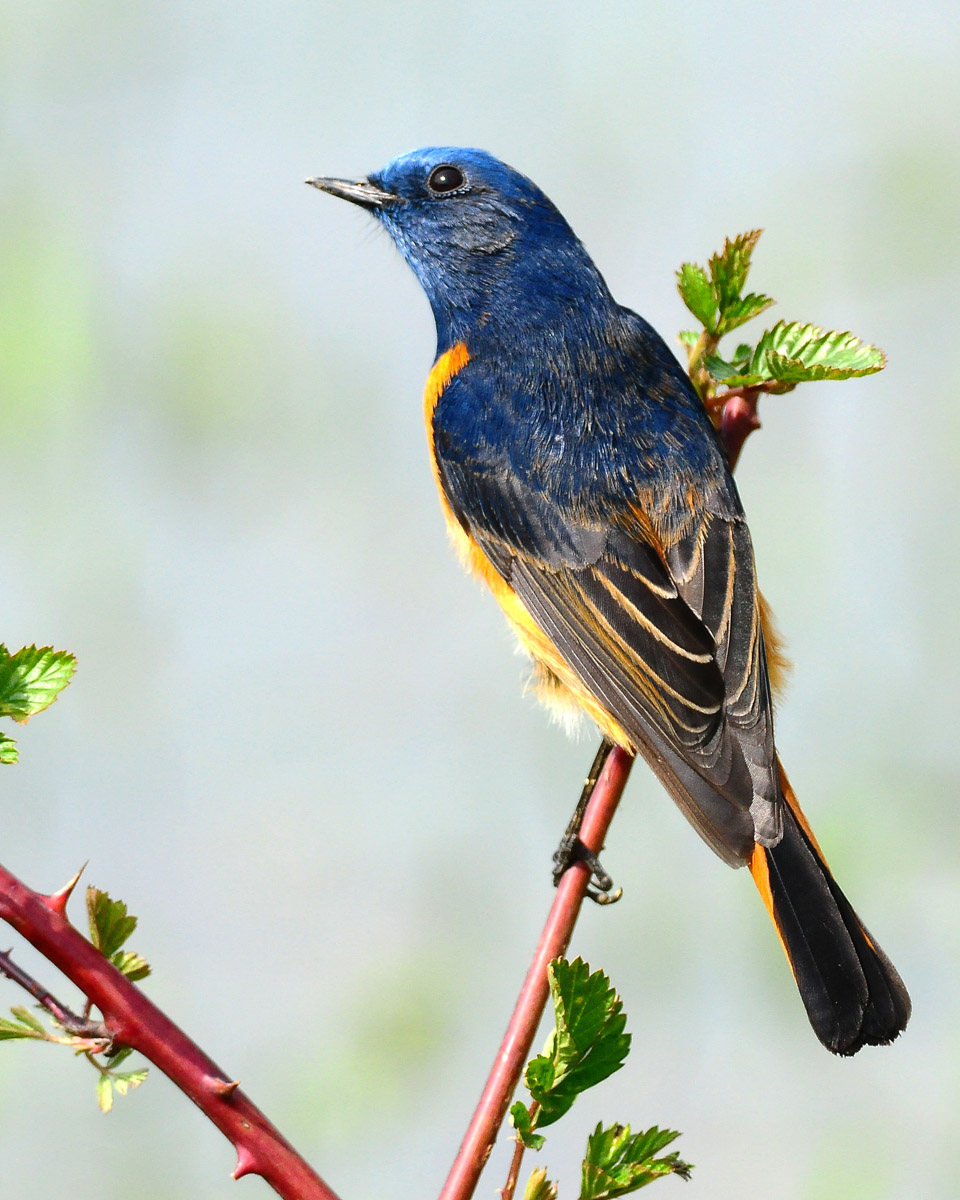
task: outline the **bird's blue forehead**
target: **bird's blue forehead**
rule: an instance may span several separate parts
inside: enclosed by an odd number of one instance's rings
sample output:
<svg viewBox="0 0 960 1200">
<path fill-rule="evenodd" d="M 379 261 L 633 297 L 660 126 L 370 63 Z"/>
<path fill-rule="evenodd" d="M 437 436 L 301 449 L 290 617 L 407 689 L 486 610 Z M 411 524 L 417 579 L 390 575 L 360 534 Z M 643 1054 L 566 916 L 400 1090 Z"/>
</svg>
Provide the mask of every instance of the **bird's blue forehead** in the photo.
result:
<svg viewBox="0 0 960 1200">
<path fill-rule="evenodd" d="M 464 175 L 464 186 L 457 190 L 462 194 L 491 192 L 504 197 L 528 202 L 541 203 L 546 200 L 542 192 L 525 176 L 487 152 L 480 149 L 448 146 L 422 148 L 395 158 L 380 171 L 369 175 L 369 180 L 386 191 L 407 200 L 428 199 L 430 194 L 426 183 L 434 169 L 444 165 L 455 166 Z"/>
</svg>

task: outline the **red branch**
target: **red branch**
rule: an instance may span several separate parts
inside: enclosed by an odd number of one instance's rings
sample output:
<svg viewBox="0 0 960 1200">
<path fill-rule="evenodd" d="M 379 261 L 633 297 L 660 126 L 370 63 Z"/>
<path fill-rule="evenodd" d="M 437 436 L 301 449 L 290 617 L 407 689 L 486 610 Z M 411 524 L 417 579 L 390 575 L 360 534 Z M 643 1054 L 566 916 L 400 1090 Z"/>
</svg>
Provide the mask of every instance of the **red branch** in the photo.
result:
<svg viewBox="0 0 960 1200">
<path fill-rule="evenodd" d="M 547 965 L 566 951 L 590 878 L 590 870 L 581 862 L 576 862 L 566 871 L 561 880 L 549 915 L 505 1035 L 477 1107 L 440 1196 L 438 1200 L 468 1200 L 472 1195 L 491 1150 L 526 1061 L 548 998 Z M 633 763 L 632 755 L 615 746 L 607 759 L 584 816 L 579 836 L 588 848 L 599 854 Z"/>
<path fill-rule="evenodd" d="M 33 891 L 0 866 L 0 915 L 82 991 L 99 1011 L 116 1047 L 128 1046 L 140 1052 L 179 1087 L 232 1142 L 238 1154 L 234 1176 L 259 1173 L 284 1200 L 339 1200 L 334 1193 L 225 1073 L 70 924 L 65 915 L 67 891 L 48 896 Z"/>
</svg>

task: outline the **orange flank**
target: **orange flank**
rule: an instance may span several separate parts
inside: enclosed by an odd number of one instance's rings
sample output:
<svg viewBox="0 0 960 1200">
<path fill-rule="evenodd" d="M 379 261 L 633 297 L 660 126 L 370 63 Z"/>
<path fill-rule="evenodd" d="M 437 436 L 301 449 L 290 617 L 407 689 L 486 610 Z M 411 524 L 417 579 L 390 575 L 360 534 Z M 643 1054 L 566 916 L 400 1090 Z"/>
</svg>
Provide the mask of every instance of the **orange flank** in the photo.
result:
<svg viewBox="0 0 960 1200">
<path fill-rule="evenodd" d="M 433 430 L 433 418 L 436 405 L 450 381 L 470 360 L 466 344 L 457 343 L 437 359 L 427 379 L 424 401 L 424 411 L 432 471 L 439 491 L 442 509 L 450 538 L 464 566 L 485 583 L 499 603 L 521 644 L 539 667 L 537 683 L 540 699 L 556 710 L 582 709 L 592 718 L 605 735 L 627 750 L 634 752 L 635 748 L 627 734 L 598 703 L 573 672 L 510 586 L 502 577 L 479 546 L 456 518 L 445 495 L 436 457 Z"/>
</svg>

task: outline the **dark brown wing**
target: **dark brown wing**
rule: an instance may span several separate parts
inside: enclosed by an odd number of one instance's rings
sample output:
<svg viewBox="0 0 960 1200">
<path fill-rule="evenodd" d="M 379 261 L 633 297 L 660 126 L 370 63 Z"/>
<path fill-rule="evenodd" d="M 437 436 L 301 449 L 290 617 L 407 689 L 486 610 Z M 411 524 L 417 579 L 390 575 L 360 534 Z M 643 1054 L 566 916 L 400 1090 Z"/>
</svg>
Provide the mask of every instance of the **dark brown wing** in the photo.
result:
<svg viewBox="0 0 960 1200">
<path fill-rule="evenodd" d="M 586 688 L 634 741 L 698 831 L 720 856 L 739 865 L 750 853 L 755 839 L 773 846 L 782 833 L 781 803 L 773 741 L 770 699 L 750 537 L 743 518 L 705 512 L 673 547 L 660 553 L 648 540 L 621 529 L 608 529 L 601 551 L 589 562 L 549 562 L 487 533 L 470 532 Z"/>
</svg>

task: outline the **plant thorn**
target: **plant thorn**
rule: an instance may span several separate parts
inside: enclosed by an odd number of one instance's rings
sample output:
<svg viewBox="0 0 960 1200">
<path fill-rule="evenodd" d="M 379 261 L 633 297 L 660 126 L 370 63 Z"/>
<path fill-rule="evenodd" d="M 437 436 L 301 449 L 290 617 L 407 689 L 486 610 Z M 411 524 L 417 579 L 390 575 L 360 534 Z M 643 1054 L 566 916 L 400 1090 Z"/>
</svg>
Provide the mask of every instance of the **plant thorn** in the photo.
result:
<svg viewBox="0 0 960 1200">
<path fill-rule="evenodd" d="M 246 1146 L 241 1146 L 238 1150 L 238 1155 L 236 1167 L 232 1173 L 232 1177 L 237 1180 L 248 1174 L 254 1173 L 259 1174 L 260 1172 L 256 1164 L 256 1160 L 254 1155 Z"/>
<path fill-rule="evenodd" d="M 67 904 L 87 865 L 86 861 L 70 881 L 55 893 L 41 897 L 43 903 L 54 912 L 65 918 Z"/>
<path fill-rule="evenodd" d="M 207 1081 L 207 1085 L 214 1094 L 226 1098 L 231 1097 L 240 1085 L 240 1080 L 235 1080 L 231 1081 L 224 1079 L 216 1079 L 208 1077 Z"/>
</svg>

